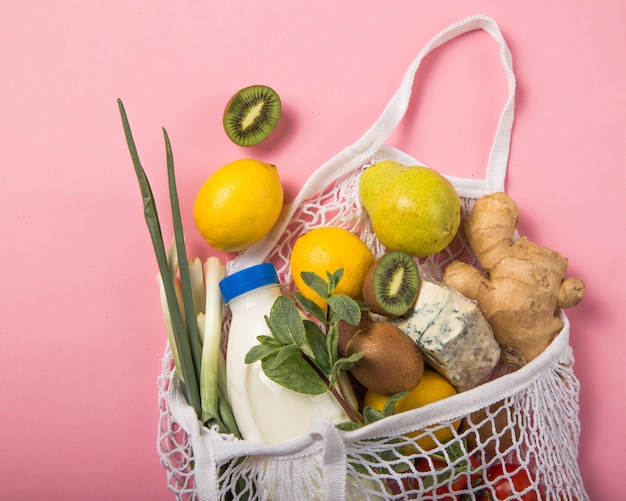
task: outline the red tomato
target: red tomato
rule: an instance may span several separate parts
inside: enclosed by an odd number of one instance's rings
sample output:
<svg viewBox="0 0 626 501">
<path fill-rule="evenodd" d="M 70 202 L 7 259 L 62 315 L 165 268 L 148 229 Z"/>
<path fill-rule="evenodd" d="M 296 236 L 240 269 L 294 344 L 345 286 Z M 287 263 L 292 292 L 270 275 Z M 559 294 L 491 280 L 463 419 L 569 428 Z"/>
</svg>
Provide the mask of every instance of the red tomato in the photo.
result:
<svg viewBox="0 0 626 501">
<path fill-rule="evenodd" d="M 472 482 L 481 475 L 471 473 L 472 469 L 476 468 L 478 464 L 472 457 L 467 464 L 467 469 L 458 466 L 455 473 L 454 468 L 448 469 L 446 473 L 452 472 L 453 478 L 452 483 L 422 491 L 418 479 L 410 477 L 403 478 L 402 483 L 404 490 L 394 481 L 388 482 L 388 486 L 392 494 L 399 494 L 404 491 L 415 491 L 409 494 L 405 494 L 405 499 L 420 499 L 425 496 L 429 496 L 439 501 L 460 501 L 463 497 L 462 491 L 468 489 L 468 479 Z M 421 458 L 416 461 L 415 465 L 417 472 L 430 473 L 433 475 L 443 475 L 448 466 L 444 461 L 431 457 L 432 465 L 427 458 Z M 423 483 L 427 476 L 421 477 Z"/>
<path fill-rule="evenodd" d="M 497 463 L 490 467 L 487 472 L 487 479 L 492 486 L 495 492 L 495 496 L 487 488 L 482 494 L 481 501 L 493 499 L 498 500 L 506 500 L 514 495 L 518 495 L 527 488 L 536 483 L 534 473 L 530 472 L 516 464 L 508 463 L 503 464 Z M 537 491 L 530 491 L 518 497 L 524 501 L 539 501 L 539 496 Z"/>
<path fill-rule="evenodd" d="M 427 495 L 435 499 L 443 501 L 457 501 L 458 497 L 452 493 L 459 489 L 464 489 L 467 484 L 467 480 L 465 475 L 461 475 L 457 480 L 455 480 L 451 487 L 445 486 L 437 487 L 435 490 L 421 491 L 421 485 L 417 478 L 409 477 L 402 478 L 402 483 L 405 491 L 415 491 L 405 495 L 407 496 L 403 499 L 417 499 Z M 434 476 L 440 470 L 445 469 L 447 464 L 432 457 L 432 464 L 436 470 L 433 470 L 429 462 L 425 457 L 417 461 L 415 466 L 418 472 L 430 473 Z M 403 492 L 395 481 L 391 481 L 388 485 L 392 494 L 398 494 Z M 426 477 L 421 477 L 423 482 Z"/>
<path fill-rule="evenodd" d="M 387 484 L 390 492 L 395 495 L 402 493 L 406 493 L 404 499 L 421 499 L 425 496 L 429 496 L 433 499 L 440 501 L 457 501 L 461 498 L 454 492 L 459 488 L 463 490 L 464 486 L 459 487 L 455 482 L 451 487 L 445 486 L 441 486 L 435 489 L 436 490 L 421 491 L 419 481 L 415 478 L 410 477 L 402 479 L 403 490 L 402 490 L 396 481 L 389 481 Z"/>
</svg>

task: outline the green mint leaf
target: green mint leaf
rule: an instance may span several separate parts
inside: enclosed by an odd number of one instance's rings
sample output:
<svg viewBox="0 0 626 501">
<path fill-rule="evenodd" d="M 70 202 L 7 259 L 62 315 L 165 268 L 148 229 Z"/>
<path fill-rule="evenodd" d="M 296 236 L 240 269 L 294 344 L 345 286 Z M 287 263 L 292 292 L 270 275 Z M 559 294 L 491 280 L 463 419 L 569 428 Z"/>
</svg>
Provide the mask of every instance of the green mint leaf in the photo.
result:
<svg viewBox="0 0 626 501">
<path fill-rule="evenodd" d="M 324 310 L 316 303 L 310 299 L 305 297 L 299 292 L 294 293 L 294 297 L 298 303 L 299 303 L 303 310 L 309 313 L 318 320 L 323 323 L 326 321 L 326 314 Z"/>
<path fill-rule="evenodd" d="M 314 291 L 323 299 L 327 298 L 329 294 L 329 284 L 320 276 L 313 272 L 305 272 L 307 271 L 301 273 L 301 277 L 306 285 L 310 287 Z"/>
<path fill-rule="evenodd" d="M 306 336 L 304 326 L 300 314 L 292 300 L 285 296 L 279 296 L 275 301 L 271 309 L 269 317 L 266 316 L 266 321 L 268 326 L 274 337 L 283 344 L 293 344 L 300 348 L 304 346 L 306 342 Z"/>
<path fill-rule="evenodd" d="M 246 364 L 250 364 L 267 357 L 273 353 L 281 349 L 281 346 L 275 346 L 264 344 L 259 344 L 251 348 L 246 355 L 244 360 Z"/>
<path fill-rule="evenodd" d="M 344 431 L 353 431 L 361 427 L 362 426 L 358 423 L 351 421 L 347 421 L 349 422 L 344 422 L 336 424 L 336 426 L 339 430 Z"/>
<path fill-rule="evenodd" d="M 267 377 L 278 384 L 296 392 L 311 395 L 319 395 L 324 393 L 328 390 L 327 386 L 315 371 L 302 356 L 288 358 L 281 364 L 276 367 L 272 360 L 275 355 L 271 355 L 261 360 L 262 368 Z"/>
<path fill-rule="evenodd" d="M 332 295 L 336 288 L 339 283 L 343 277 L 344 271 L 342 267 L 333 273 L 326 271 L 326 276 L 328 284 L 328 295 Z"/>
<path fill-rule="evenodd" d="M 270 370 L 275 369 L 287 362 L 289 358 L 296 356 L 300 357 L 300 348 L 294 345 L 286 345 L 273 351 L 269 359 L 266 363 L 266 365 Z"/>
<path fill-rule="evenodd" d="M 283 346 L 283 343 L 282 343 L 276 339 L 274 337 L 265 335 L 260 335 L 262 336 L 257 336 L 257 340 L 262 344 L 265 344 L 270 346 L 274 346 L 278 347 Z"/>
<path fill-rule="evenodd" d="M 328 285 L 328 295 L 330 295 L 333 293 L 337 286 L 337 281 L 334 274 L 329 273 L 331 272 L 326 271 L 326 278 Z"/>
<path fill-rule="evenodd" d="M 337 360 L 333 365 L 331 377 L 331 382 L 334 382 L 342 371 L 348 371 L 364 356 L 364 352 L 359 352 L 354 354 L 347 358 L 342 358 Z"/>
<path fill-rule="evenodd" d="M 363 301 L 359 300 L 355 300 L 355 301 L 359 307 L 362 312 L 365 311 L 370 311 L 370 309 L 368 305 Z"/>
<path fill-rule="evenodd" d="M 467 450 L 462 441 L 454 441 L 446 447 L 446 451 L 451 463 L 459 459 L 467 457 Z"/>
<path fill-rule="evenodd" d="M 344 269 L 342 268 L 340 268 L 333 273 L 333 281 L 335 285 L 335 287 L 333 287 L 333 292 L 336 287 L 336 283 L 337 285 L 341 280 L 343 277 L 344 273 Z"/>
<path fill-rule="evenodd" d="M 398 400 L 402 399 L 408 395 L 408 391 L 402 391 L 395 393 L 388 398 L 382 410 L 383 416 L 392 416 L 395 412 L 395 406 Z"/>
<path fill-rule="evenodd" d="M 372 471 L 370 467 L 366 467 L 361 463 L 374 464 L 381 464 L 386 463 L 384 469 L 390 468 L 392 471 L 400 473 L 408 472 L 411 468 L 409 460 L 398 462 L 398 458 L 406 455 L 403 450 L 402 446 L 397 439 L 388 440 L 380 439 L 374 440 L 378 445 L 377 450 L 379 451 L 375 456 L 370 454 L 364 454 L 352 455 L 348 454 L 348 459 L 351 465 L 356 471 L 365 475 L 371 475 Z M 388 450 L 380 450 L 383 447 Z M 357 461 L 350 461 L 352 459 Z"/>
<path fill-rule="evenodd" d="M 338 357 L 338 353 L 337 349 L 339 338 L 339 330 L 337 324 L 332 324 L 328 329 L 326 336 L 326 346 L 327 354 L 329 358 L 331 365 L 334 365 Z"/>
<path fill-rule="evenodd" d="M 382 412 L 372 407 L 368 406 L 363 409 L 363 415 L 365 424 L 369 424 L 377 421 L 382 419 L 386 417 Z"/>
<path fill-rule="evenodd" d="M 467 461 L 468 454 L 467 449 L 467 445 L 465 440 L 456 440 L 449 443 L 443 453 L 433 453 L 431 457 L 445 463 L 455 465 L 455 473 L 462 473 L 467 470 L 470 466 Z"/>
<path fill-rule="evenodd" d="M 379 459 L 370 455 L 360 454 L 356 456 L 349 455 L 348 458 L 353 458 L 357 461 L 350 461 L 351 467 L 358 473 L 365 476 L 370 476 L 372 473 L 370 469 L 365 467 L 362 463 L 371 464 L 380 463 Z"/>
<path fill-rule="evenodd" d="M 355 300 L 344 294 L 339 294 L 328 297 L 327 300 L 328 304 L 332 311 L 331 322 L 337 322 L 342 319 L 353 325 L 357 325 L 361 320 L 361 309 L 359 305 Z"/>
<path fill-rule="evenodd" d="M 332 362 L 328 355 L 328 352 L 326 346 L 326 336 L 318 325 L 310 320 L 304 320 L 305 329 L 307 336 L 307 340 L 315 361 L 318 366 L 326 375 L 330 374 L 332 366 Z"/>
</svg>

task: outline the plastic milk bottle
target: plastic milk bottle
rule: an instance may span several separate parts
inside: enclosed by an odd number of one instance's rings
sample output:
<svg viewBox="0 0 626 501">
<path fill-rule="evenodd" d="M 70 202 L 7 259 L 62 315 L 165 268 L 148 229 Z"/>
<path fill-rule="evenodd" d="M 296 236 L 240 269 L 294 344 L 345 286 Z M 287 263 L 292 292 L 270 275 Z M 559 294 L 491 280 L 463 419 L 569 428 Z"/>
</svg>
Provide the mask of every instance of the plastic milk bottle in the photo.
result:
<svg viewBox="0 0 626 501">
<path fill-rule="evenodd" d="M 253 443 L 280 443 L 308 434 L 312 416 L 326 417 L 336 424 L 350 420 L 342 407 L 330 393 L 314 396 L 297 393 L 274 382 L 265 376 L 259 360 L 252 364 L 245 364 L 245 356 L 252 347 L 258 344 L 257 336 L 270 335 L 264 316 L 269 314 L 275 300 L 281 293 L 279 277 L 272 263 L 263 263 L 234 273 L 220 281 L 220 288 L 225 302 L 232 314 L 231 324 L 229 329 L 226 360 L 227 390 L 235 418 L 243 438 Z"/>
</svg>

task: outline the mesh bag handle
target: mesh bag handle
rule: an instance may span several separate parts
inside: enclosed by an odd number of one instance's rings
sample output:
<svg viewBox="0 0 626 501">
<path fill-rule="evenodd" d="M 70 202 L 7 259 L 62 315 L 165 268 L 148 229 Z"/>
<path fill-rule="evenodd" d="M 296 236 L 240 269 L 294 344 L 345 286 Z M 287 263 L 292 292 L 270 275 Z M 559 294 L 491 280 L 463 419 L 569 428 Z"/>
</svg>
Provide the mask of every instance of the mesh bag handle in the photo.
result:
<svg viewBox="0 0 626 501">
<path fill-rule="evenodd" d="M 410 101 L 415 75 L 423 59 L 433 50 L 456 37 L 471 31 L 484 30 L 500 45 L 500 58 L 508 80 L 508 96 L 499 120 L 488 161 L 485 179 L 476 179 L 449 177 L 462 197 L 475 198 L 488 192 L 503 191 L 509 152 L 512 127 L 514 116 L 515 78 L 512 67 L 512 56 L 496 22 L 488 16 L 476 15 L 464 19 L 449 26 L 433 37 L 410 65 L 398 89 L 374 124 L 368 129 L 362 137 L 333 157 L 315 171 L 305 183 L 292 203 L 285 206 L 277 223 L 271 232 L 262 240 L 251 247 L 229 263 L 229 271 L 235 271 L 258 263 L 266 258 L 281 238 L 294 213 L 300 205 L 304 201 L 349 172 L 366 164 L 378 153 L 385 151 L 387 157 L 410 159 L 407 155 L 385 146 L 385 142 L 397 127 L 407 111 Z"/>
</svg>

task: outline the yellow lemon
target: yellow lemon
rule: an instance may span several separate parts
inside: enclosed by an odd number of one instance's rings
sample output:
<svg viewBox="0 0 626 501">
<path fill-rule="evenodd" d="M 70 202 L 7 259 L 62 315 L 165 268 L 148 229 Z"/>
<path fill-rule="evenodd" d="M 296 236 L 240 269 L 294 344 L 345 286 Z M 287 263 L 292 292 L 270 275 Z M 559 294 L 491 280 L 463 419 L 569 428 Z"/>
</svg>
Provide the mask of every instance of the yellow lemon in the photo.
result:
<svg viewBox="0 0 626 501">
<path fill-rule="evenodd" d="M 407 396 L 397 401 L 395 407 L 396 414 L 420 407 L 438 401 L 456 394 L 457 392 L 453 385 L 444 377 L 435 371 L 426 368 L 417 386 L 409 392 Z M 382 410 L 389 397 L 368 390 L 364 397 L 363 406 Z M 453 438 L 453 430 L 446 426 L 440 428 L 434 424 L 432 433 L 440 443 L 444 443 Z M 417 448 L 427 451 L 439 446 L 431 436 L 426 435 L 416 440 Z M 426 430 L 417 430 L 406 435 L 411 438 L 415 438 Z M 458 430 L 461 420 L 453 423 L 454 428 Z"/>
<path fill-rule="evenodd" d="M 276 166 L 253 159 L 240 159 L 227 164 L 219 168 L 204 182 L 196 196 L 193 213 L 196 226 L 199 232 L 213 248 L 229 252 L 236 252 L 244 250 L 264 237 L 276 223 L 283 205 L 283 189 L 278 174 Z"/>
<path fill-rule="evenodd" d="M 314 272 L 326 280 L 326 272 L 333 273 L 339 269 L 343 269 L 343 276 L 334 292 L 336 294 L 345 294 L 355 299 L 361 300 L 363 282 L 368 269 L 374 262 L 374 257 L 371 251 L 359 237 L 349 231 L 339 227 L 319 227 L 308 232 L 298 238 L 295 243 L 290 258 L 290 269 L 295 284 L 301 294 L 319 305 L 322 309 L 326 309 L 326 303 L 321 297 L 305 284 L 301 277 L 301 272 Z"/>
</svg>

